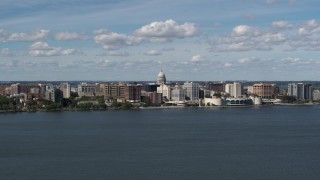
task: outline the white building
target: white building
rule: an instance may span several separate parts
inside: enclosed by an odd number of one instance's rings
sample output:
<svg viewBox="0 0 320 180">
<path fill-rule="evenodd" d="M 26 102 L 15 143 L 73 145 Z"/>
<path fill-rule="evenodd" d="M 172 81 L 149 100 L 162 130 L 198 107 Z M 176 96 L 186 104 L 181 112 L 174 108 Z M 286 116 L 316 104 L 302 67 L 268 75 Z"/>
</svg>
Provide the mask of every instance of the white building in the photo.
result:
<svg viewBox="0 0 320 180">
<path fill-rule="evenodd" d="M 185 96 L 183 88 L 179 85 L 175 85 L 175 86 L 171 92 L 171 97 L 172 101 L 183 101 L 185 100 Z"/>
<path fill-rule="evenodd" d="M 313 100 L 318 101 L 316 100 L 320 100 L 320 90 L 314 90 L 313 93 Z"/>
<path fill-rule="evenodd" d="M 310 84 L 296 83 L 291 83 L 293 84 L 288 84 L 288 91 L 287 95 L 296 97 L 297 100 L 303 100 L 312 99 L 312 95 L 311 91 L 312 87 Z"/>
<path fill-rule="evenodd" d="M 170 100 L 171 98 L 171 87 L 168 85 L 164 84 L 160 84 L 159 88 L 158 86 L 157 89 L 157 93 L 162 93 L 162 97 L 165 99 Z"/>
<path fill-rule="evenodd" d="M 166 84 L 166 77 L 162 70 L 162 68 L 158 74 L 157 79 L 157 84 Z"/>
<path fill-rule="evenodd" d="M 242 87 L 240 83 L 234 82 L 234 84 L 226 84 L 225 87 L 225 92 L 229 94 L 232 97 L 236 97 L 234 98 L 241 97 L 242 95 Z"/>
<path fill-rule="evenodd" d="M 60 87 L 60 89 L 63 93 L 63 98 L 70 98 L 71 88 L 71 87 L 69 83 L 62 83 Z"/>
<path fill-rule="evenodd" d="M 190 82 L 186 82 L 185 84 L 184 82 L 183 88 L 185 92 L 185 97 L 186 95 L 187 100 L 194 102 L 198 102 L 199 98 L 199 84 L 197 83 Z"/>
</svg>

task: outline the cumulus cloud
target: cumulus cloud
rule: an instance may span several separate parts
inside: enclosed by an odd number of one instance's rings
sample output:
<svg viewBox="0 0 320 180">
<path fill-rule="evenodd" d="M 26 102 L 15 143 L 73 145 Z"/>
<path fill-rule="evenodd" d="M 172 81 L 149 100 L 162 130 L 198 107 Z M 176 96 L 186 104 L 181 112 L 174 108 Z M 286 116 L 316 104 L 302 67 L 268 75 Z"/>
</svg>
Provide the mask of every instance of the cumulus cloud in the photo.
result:
<svg viewBox="0 0 320 180">
<path fill-rule="evenodd" d="M 138 29 L 134 32 L 134 35 L 139 37 L 150 38 L 150 41 L 156 41 L 154 42 L 161 41 L 169 41 L 173 39 L 174 38 L 181 38 L 192 37 L 196 34 L 197 30 L 197 26 L 193 23 L 189 23 L 179 24 L 173 20 L 169 20 L 157 22 L 153 22 Z"/>
<path fill-rule="evenodd" d="M 256 57 L 253 57 L 249 58 L 242 58 L 237 61 L 241 64 L 246 64 L 257 63 L 261 62 L 261 59 Z"/>
<path fill-rule="evenodd" d="M 107 55 L 112 56 L 127 56 L 131 55 L 127 52 L 119 51 L 111 51 L 107 53 Z"/>
<path fill-rule="evenodd" d="M 49 34 L 50 31 L 46 29 L 43 29 L 35 31 L 30 34 L 24 33 L 12 33 L 8 38 L 9 41 L 37 41 L 42 40 L 48 38 Z"/>
<path fill-rule="evenodd" d="M 124 47 L 128 46 L 132 46 L 137 45 L 143 42 L 145 40 L 142 38 L 131 36 L 129 36 L 124 34 L 120 34 L 108 31 L 109 30 L 100 29 L 102 30 L 99 30 L 95 31 L 95 37 L 94 35 L 95 42 L 99 44 L 105 49 L 110 50 L 115 50 Z"/>
<path fill-rule="evenodd" d="M 193 57 L 192 55 L 191 61 L 194 62 L 199 62 L 203 60 L 203 57 L 200 55 L 194 55 Z"/>
<path fill-rule="evenodd" d="M 7 48 L 2 49 L 0 50 L 0 54 L 3 56 L 9 57 L 15 55 Z"/>
<path fill-rule="evenodd" d="M 34 42 L 30 47 L 29 54 L 32 56 L 44 56 L 48 57 L 53 56 L 60 56 L 73 55 L 80 54 L 80 51 L 73 49 L 64 49 L 60 47 L 52 47 L 47 44 L 48 43 L 42 42 Z"/>
<path fill-rule="evenodd" d="M 166 20 L 168 21 L 157 22 L 153 22 L 147 25 L 143 26 L 135 31 L 134 31 L 132 35 L 122 34 L 117 33 L 109 31 L 105 29 L 96 30 L 94 33 L 94 38 L 96 43 L 101 45 L 105 49 L 112 50 L 116 50 L 125 47 L 139 45 L 143 43 L 158 42 L 166 42 L 171 41 L 175 39 L 181 39 L 195 36 L 197 31 L 197 27 L 195 24 L 191 23 L 178 24 L 178 23 L 172 20 Z"/>
<path fill-rule="evenodd" d="M 228 68 L 233 66 L 233 64 L 231 63 L 226 63 L 225 62 L 224 67 Z"/>
<path fill-rule="evenodd" d="M 278 28 L 290 28 L 294 25 L 291 25 L 289 22 L 285 21 L 275 21 L 277 22 L 273 22 L 272 25 L 273 27 Z"/>
<path fill-rule="evenodd" d="M 2 29 L 0 29 L 0 42 L 6 42 L 8 38 L 9 34 L 8 32 Z"/>
<path fill-rule="evenodd" d="M 320 43 L 319 39 L 320 31 L 320 25 L 318 21 L 314 20 L 309 20 L 303 23 L 293 25 L 286 21 L 279 21 L 273 22 L 271 27 L 262 28 L 254 27 L 246 25 L 241 25 L 234 27 L 230 33 L 226 35 L 218 36 L 212 38 L 208 40 L 210 46 L 209 51 L 214 52 L 241 51 L 269 51 L 279 47 L 283 50 L 295 51 L 296 50 L 312 51 L 316 51 L 320 50 Z"/>
<path fill-rule="evenodd" d="M 151 56 L 158 56 L 162 54 L 160 51 L 155 50 L 151 50 L 145 53 L 144 54 L 144 55 Z"/>
<path fill-rule="evenodd" d="M 67 41 L 82 40 L 86 40 L 89 38 L 85 35 L 80 33 L 72 32 L 58 32 L 60 33 L 56 33 L 55 38 L 56 40 L 61 41 Z"/>
<path fill-rule="evenodd" d="M 267 0 L 265 1 L 269 4 L 274 4 L 280 2 L 280 0 Z"/>
</svg>

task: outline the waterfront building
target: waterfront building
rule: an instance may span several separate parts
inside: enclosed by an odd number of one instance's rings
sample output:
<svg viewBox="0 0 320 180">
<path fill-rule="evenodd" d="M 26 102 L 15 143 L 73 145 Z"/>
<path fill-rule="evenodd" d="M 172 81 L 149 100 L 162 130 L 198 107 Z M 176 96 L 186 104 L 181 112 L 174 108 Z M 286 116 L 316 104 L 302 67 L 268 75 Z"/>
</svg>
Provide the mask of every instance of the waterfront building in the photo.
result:
<svg viewBox="0 0 320 180">
<path fill-rule="evenodd" d="M 47 89 L 46 93 L 45 91 L 44 99 L 51 101 L 55 103 L 62 103 L 63 95 L 61 90 L 60 89 L 50 88 L 48 89 Z"/>
<path fill-rule="evenodd" d="M 185 94 L 186 100 L 194 102 L 198 102 L 199 100 L 199 85 L 198 83 L 190 82 L 185 82 L 183 86 L 183 88 L 185 92 Z"/>
<path fill-rule="evenodd" d="M 150 98 L 151 103 L 156 104 L 161 104 L 162 102 L 162 95 L 161 93 L 157 93 L 156 91 L 152 92 L 145 92 L 144 96 L 145 94 L 145 96 Z"/>
<path fill-rule="evenodd" d="M 142 86 L 140 85 L 126 85 L 124 89 L 124 93 L 126 101 L 133 102 L 140 102 L 141 100 L 141 92 Z"/>
<path fill-rule="evenodd" d="M 213 83 L 209 82 L 211 83 L 207 83 L 204 88 L 207 90 L 218 92 L 224 92 L 225 90 L 225 84 L 223 83 Z"/>
<path fill-rule="evenodd" d="M 254 84 L 252 87 L 252 94 L 259 96 L 262 98 L 266 98 L 268 99 L 272 98 L 275 94 L 275 89 L 276 85 L 274 84 L 265 84 L 262 83 L 258 84 Z"/>
<path fill-rule="evenodd" d="M 242 96 L 242 87 L 240 83 L 236 82 L 232 83 L 234 84 L 226 84 L 225 87 L 225 92 L 229 94 L 232 97 L 236 97 L 234 98 Z"/>
<path fill-rule="evenodd" d="M 104 98 L 107 99 L 125 99 L 125 95 L 124 91 L 125 89 L 125 85 L 121 84 L 104 84 Z"/>
<path fill-rule="evenodd" d="M 226 105 L 229 106 L 243 106 L 252 105 L 252 100 L 249 98 L 240 98 L 228 97 L 230 98 L 226 98 Z"/>
<path fill-rule="evenodd" d="M 313 93 L 313 100 L 318 101 L 320 100 L 320 90 L 314 90 Z"/>
<path fill-rule="evenodd" d="M 152 92 L 157 91 L 157 87 L 160 86 L 154 83 L 152 84 L 146 84 L 142 86 L 142 90 L 146 92 Z"/>
<path fill-rule="evenodd" d="M 166 84 L 160 84 L 158 88 L 157 86 L 157 93 L 162 93 L 162 97 L 165 99 L 170 100 L 171 98 L 171 86 Z"/>
<path fill-rule="evenodd" d="M 63 94 L 63 98 L 70 98 L 71 91 L 71 87 L 69 83 L 62 83 L 60 87 L 60 91 L 61 90 Z"/>
<path fill-rule="evenodd" d="M 90 97 L 94 96 L 98 96 L 103 95 L 103 85 L 99 84 L 100 83 L 92 84 L 82 83 L 78 85 L 78 93 L 79 97 L 86 96 Z"/>
<path fill-rule="evenodd" d="M 185 99 L 184 89 L 179 85 L 177 85 L 179 84 L 175 85 L 171 92 L 171 100 L 174 101 L 184 101 Z"/>
<path fill-rule="evenodd" d="M 292 84 L 288 84 L 288 90 L 287 95 L 296 97 L 297 100 L 307 100 L 312 99 L 312 86 L 310 84 L 296 83 L 290 83 Z"/>
</svg>

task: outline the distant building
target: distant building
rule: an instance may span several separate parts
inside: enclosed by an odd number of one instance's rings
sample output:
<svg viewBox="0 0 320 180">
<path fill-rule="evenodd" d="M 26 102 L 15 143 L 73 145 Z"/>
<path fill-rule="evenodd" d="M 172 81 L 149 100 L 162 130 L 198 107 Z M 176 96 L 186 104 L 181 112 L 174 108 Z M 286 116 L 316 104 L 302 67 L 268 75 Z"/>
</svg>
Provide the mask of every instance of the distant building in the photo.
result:
<svg viewBox="0 0 320 180">
<path fill-rule="evenodd" d="M 159 73 L 158 74 L 157 79 L 156 83 L 157 81 L 157 84 L 166 84 L 166 77 L 162 70 L 162 67 Z"/>
<path fill-rule="evenodd" d="M 121 84 L 104 84 L 104 98 L 107 99 L 124 99 L 125 97 L 125 85 Z"/>
<path fill-rule="evenodd" d="M 61 90 L 63 94 L 63 98 L 70 98 L 71 92 L 71 87 L 69 83 L 62 83 L 60 86 L 60 90 Z"/>
<path fill-rule="evenodd" d="M 145 96 L 150 98 L 151 102 L 151 103 L 156 104 L 161 104 L 162 102 L 162 95 L 161 93 L 157 93 L 156 91 L 154 92 L 147 92 L 146 91 Z"/>
<path fill-rule="evenodd" d="M 219 92 L 224 92 L 225 90 L 225 85 L 222 83 L 208 83 L 205 85 L 205 89 L 212 91 Z"/>
<path fill-rule="evenodd" d="M 140 85 L 126 85 L 124 89 L 124 93 L 126 101 L 133 102 L 140 102 L 141 100 L 141 94 L 142 86 Z"/>
<path fill-rule="evenodd" d="M 234 84 L 226 84 L 225 87 L 225 92 L 229 94 L 232 97 L 236 97 L 234 98 L 241 97 L 242 95 L 242 87 L 240 83 L 234 82 Z"/>
<path fill-rule="evenodd" d="M 160 85 L 154 84 L 146 84 L 142 86 L 142 90 L 144 90 L 146 92 L 152 92 L 157 91 L 157 87 Z"/>
<path fill-rule="evenodd" d="M 320 100 L 320 90 L 314 90 L 313 93 L 313 100 L 318 101 Z"/>
<path fill-rule="evenodd" d="M 183 86 L 184 92 L 185 90 L 185 94 L 186 100 L 187 100 L 195 102 L 199 100 L 199 84 L 197 83 L 189 82 L 185 82 Z"/>
<path fill-rule="evenodd" d="M 159 87 L 157 87 L 157 93 L 162 93 L 163 98 L 167 98 L 165 99 L 169 100 L 171 99 L 171 89 L 170 85 L 162 84 L 161 83 Z"/>
<path fill-rule="evenodd" d="M 48 89 L 45 93 L 44 99 L 51 101 L 55 103 L 62 103 L 63 95 L 61 90 L 59 89 L 52 88 Z"/>
<path fill-rule="evenodd" d="M 266 98 L 270 99 L 271 98 L 275 95 L 275 84 L 266 84 L 260 83 L 262 84 L 254 84 L 252 87 L 252 93 L 261 97 L 262 98 Z"/>
<path fill-rule="evenodd" d="M 171 100 L 174 101 L 184 101 L 185 99 L 184 89 L 179 85 L 175 85 L 171 92 Z"/>
<path fill-rule="evenodd" d="M 90 97 L 95 96 L 99 96 L 103 95 L 103 85 L 99 84 L 100 83 L 92 84 L 82 83 L 78 85 L 78 93 L 79 97 L 86 96 Z"/>
<path fill-rule="evenodd" d="M 293 84 L 288 84 L 288 90 L 287 95 L 296 97 L 297 100 L 308 100 L 312 99 L 312 86 L 310 84 L 296 83 L 291 83 Z"/>
</svg>

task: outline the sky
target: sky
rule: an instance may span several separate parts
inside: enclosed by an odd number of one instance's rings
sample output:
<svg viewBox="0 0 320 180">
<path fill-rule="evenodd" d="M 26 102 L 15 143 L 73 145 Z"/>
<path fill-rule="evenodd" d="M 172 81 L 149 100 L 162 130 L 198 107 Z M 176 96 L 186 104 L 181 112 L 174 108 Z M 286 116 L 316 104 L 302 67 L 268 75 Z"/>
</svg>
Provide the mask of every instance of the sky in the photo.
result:
<svg viewBox="0 0 320 180">
<path fill-rule="evenodd" d="M 282 80 L 294 81 L 313 80 L 320 80 L 320 15 L 319 11 L 320 1 L 310 0 L 191 0 L 87 0 L 0 0 L 0 81 L 32 81 L 36 80 L 63 81 L 77 80 L 122 81 L 155 81 L 158 73 L 162 67 L 168 81 L 210 81 L 241 80 L 265 81 Z"/>
</svg>

